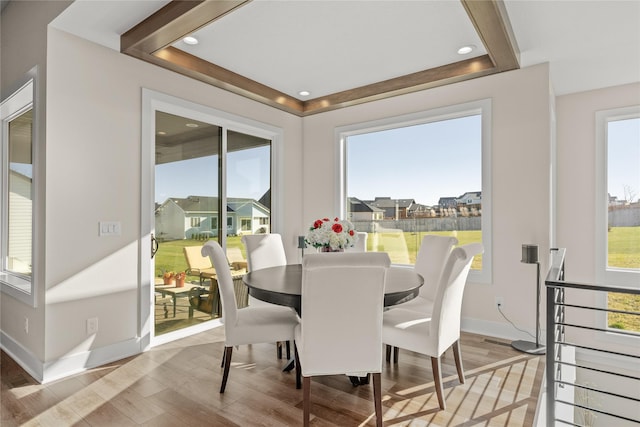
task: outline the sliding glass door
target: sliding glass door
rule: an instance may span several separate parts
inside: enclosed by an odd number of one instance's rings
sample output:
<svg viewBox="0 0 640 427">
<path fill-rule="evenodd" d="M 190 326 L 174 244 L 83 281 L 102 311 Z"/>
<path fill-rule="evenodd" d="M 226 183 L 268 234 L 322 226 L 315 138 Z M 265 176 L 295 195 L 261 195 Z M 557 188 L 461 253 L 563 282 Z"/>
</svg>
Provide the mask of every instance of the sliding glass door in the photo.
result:
<svg viewBox="0 0 640 427">
<path fill-rule="evenodd" d="M 152 299 L 149 316 L 154 318 L 152 336 L 183 336 L 177 331 L 206 323 L 221 316 L 221 312 L 215 272 L 208 258 L 202 257 L 200 251 L 203 245 L 210 240 L 218 241 L 227 252 L 235 283 L 239 307 L 247 304 L 246 290 L 241 279 L 246 272 L 246 254 L 240 238 L 244 234 L 271 232 L 272 168 L 273 133 L 241 123 L 231 123 L 224 117 L 167 106 L 153 108 L 152 115 L 154 124 L 149 151 L 153 153 L 152 178 L 150 184 L 153 197 L 153 214 L 149 229 L 152 242 L 152 255 L 149 263 Z"/>
</svg>

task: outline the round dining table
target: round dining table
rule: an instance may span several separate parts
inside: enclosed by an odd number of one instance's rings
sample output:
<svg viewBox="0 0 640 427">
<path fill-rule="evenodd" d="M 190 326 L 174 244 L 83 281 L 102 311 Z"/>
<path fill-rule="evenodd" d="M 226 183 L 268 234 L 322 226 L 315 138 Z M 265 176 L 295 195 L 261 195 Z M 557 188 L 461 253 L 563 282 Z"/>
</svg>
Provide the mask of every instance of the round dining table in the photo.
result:
<svg viewBox="0 0 640 427">
<path fill-rule="evenodd" d="M 301 316 L 302 264 L 291 264 L 289 265 L 273 267 L 252 271 L 243 276 L 243 281 L 248 288 L 249 294 L 254 298 L 274 304 L 292 307 Z M 388 307 L 408 301 L 416 297 L 419 292 L 419 288 L 424 284 L 424 279 L 411 268 L 393 266 L 388 269 L 385 286 L 384 306 Z"/>
<path fill-rule="evenodd" d="M 248 288 L 249 294 L 254 298 L 274 304 L 292 307 L 301 317 L 302 264 L 291 264 L 289 265 L 272 267 L 252 271 L 243 276 L 243 281 Z M 388 269 L 385 282 L 384 307 L 388 307 L 406 302 L 416 297 L 424 281 L 423 277 L 417 273 L 412 268 L 392 266 Z M 359 378 L 351 375 L 350 380 L 353 385 L 368 384 L 368 377 Z M 283 370 L 288 371 L 293 369 L 295 361 L 291 358 Z M 298 377 L 295 384 L 297 388 L 302 387 Z"/>
</svg>

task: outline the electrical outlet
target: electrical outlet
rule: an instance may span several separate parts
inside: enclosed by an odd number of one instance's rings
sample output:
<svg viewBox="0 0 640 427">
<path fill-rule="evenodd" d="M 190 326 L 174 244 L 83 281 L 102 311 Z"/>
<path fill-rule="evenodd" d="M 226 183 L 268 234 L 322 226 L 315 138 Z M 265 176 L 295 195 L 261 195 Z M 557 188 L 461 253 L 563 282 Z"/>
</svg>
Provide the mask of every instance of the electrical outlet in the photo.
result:
<svg viewBox="0 0 640 427">
<path fill-rule="evenodd" d="M 29 332 L 29 321 L 28 317 L 24 317 L 24 330 L 27 335 Z"/>
<path fill-rule="evenodd" d="M 87 335 L 89 335 L 97 333 L 98 329 L 98 318 L 94 317 L 95 318 L 91 318 L 87 319 L 86 324 Z"/>
<path fill-rule="evenodd" d="M 502 297 L 495 297 L 495 305 L 497 309 L 503 309 L 504 307 L 504 298 Z"/>
</svg>

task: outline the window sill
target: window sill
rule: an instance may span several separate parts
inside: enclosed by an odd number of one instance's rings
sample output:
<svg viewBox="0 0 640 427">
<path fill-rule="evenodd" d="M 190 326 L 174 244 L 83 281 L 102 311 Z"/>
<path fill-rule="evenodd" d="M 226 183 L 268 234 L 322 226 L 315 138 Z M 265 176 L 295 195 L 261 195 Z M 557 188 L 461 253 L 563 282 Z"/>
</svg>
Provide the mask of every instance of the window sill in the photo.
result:
<svg viewBox="0 0 640 427">
<path fill-rule="evenodd" d="M 17 276 L 5 273 L 0 273 L 0 284 L 2 293 L 9 295 L 25 303 L 35 307 L 35 300 L 32 291 L 32 285 L 31 281 Z"/>
</svg>

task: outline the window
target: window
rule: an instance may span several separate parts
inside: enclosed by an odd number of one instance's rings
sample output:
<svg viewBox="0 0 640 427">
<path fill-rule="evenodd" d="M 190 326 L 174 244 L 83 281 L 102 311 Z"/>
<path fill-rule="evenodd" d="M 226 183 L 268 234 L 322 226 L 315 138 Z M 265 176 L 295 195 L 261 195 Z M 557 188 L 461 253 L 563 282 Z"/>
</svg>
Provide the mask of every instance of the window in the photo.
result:
<svg viewBox="0 0 640 427">
<path fill-rule="evenodd" d="M 33 209 L 34 192 L 33 175 L 34 117 L 33 111 L 35 80 L 31 79 L 1 103 L 0 110 L 0 118 L 2 125 L 2 161 L 0 165 L 0 179 L 2 183 L 1 242 L 0 282 L 4 291 L 26 302 L 35 303 L 32 293 L 33 255 Z"/>
<path fill-rule="evenodd" d="M 269 223 L 269 218 L 267 217 L 260 217 L 259 220 L 259 224 L 262 225 L 268 225 Z"/>
<path fill-rule="evenodd" d="M 193 217 L 190 219 L 190 223 L 191 227 L 199 227 L 201 223 L 201 219 L 198 217 Z"/>
<path fill-rule="evenodd" d="M 251 228 L 252 222 L 250 218 L 242 218 L 241 221 L 241 230 L 244 231 L 251 231 Z"/>
<path fill-rule="evenodd" d="M 640 167 L 640 106 L 597 112 L 597 195 L 596 218 L 598 226 L 596 230 L 596 242 L 597 282 L 605 285 L 638 287 L 640 282 Z M 640 306 L 640 297 L 613 293 L 609 293 L 605 304 L 611 309 L 637 311 Z M 608 313 L 607 323 L 609 327 L 640 332 L 640 320 L 636 316 Z"/>
<path fill-rule="evenodd" d="M 486 252 L 474 260 L 471 274 L 477 282 L 490 282 L 491 251 L 490 236 L 491 187 L 490 182 L 490 101 L 486 100 L 378 121 L 344 127 L 337 130 L 344 170 L 341 195 L 342 211 L 358 230 L 368 233 L 368 250 L 389 252 L 393 264 L 414 264 L 424 234 L 440 234 L 457 236 L 460 245 L 482 241 Z"/>
</svg>

